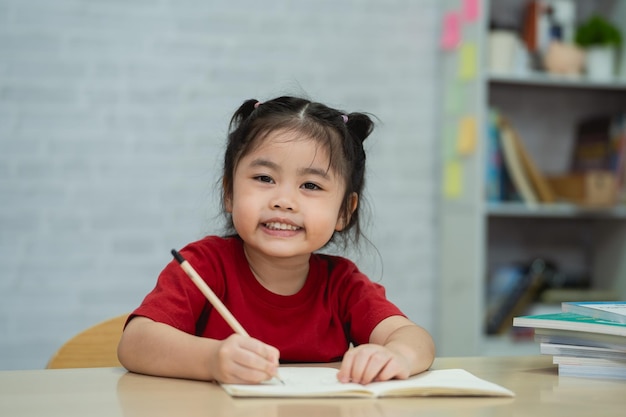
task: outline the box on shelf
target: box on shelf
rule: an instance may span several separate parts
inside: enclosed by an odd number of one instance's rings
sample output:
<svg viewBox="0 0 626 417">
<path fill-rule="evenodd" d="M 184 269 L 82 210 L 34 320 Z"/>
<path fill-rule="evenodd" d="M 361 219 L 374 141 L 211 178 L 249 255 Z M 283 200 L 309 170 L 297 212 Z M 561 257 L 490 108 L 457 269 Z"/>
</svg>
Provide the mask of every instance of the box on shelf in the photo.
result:
<svg viewBox="0 0 626 417">
<path fill-rule="evenodd" d="M 609 207 L 615 205 L 617 201 L 617 180 L 614 174 L 609 171 L 596 170 L 583 173 L 576 173 L 559 176 L 546 177 L 557 197 L 561 199 L 585 206 L 600 207 Z"/>
</svg>

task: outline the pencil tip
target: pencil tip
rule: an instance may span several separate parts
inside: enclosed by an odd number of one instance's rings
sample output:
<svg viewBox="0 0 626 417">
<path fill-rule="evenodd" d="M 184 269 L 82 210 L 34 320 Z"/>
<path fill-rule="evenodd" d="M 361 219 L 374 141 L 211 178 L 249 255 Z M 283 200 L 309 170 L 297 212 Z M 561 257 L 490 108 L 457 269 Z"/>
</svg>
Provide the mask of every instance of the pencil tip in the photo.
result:
<svg viewBox="0 0 626 417">
<path fill-rule="evenodd" d="M 172 248 L 171 253 L 177 261 L 180 264 L 184 262 L 185 260 L 179 252 Z"/>
</svg>

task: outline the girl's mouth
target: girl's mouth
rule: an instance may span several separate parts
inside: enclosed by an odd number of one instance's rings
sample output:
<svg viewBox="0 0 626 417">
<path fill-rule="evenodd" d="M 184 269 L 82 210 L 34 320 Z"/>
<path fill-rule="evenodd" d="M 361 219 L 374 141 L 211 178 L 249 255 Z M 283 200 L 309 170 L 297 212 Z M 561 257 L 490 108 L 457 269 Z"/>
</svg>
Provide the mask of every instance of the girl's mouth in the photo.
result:
<svg viewBox="0 0 626 417">
<path fill-rule="evenodd" d="M 285 223 L 275 222 L 267 222 L 269 223 L 264 223 L 264 227 L 265 227 L 271 230 L 292 231 L 296 231 L 301 229 L 301 227 Z"/>
</svg>

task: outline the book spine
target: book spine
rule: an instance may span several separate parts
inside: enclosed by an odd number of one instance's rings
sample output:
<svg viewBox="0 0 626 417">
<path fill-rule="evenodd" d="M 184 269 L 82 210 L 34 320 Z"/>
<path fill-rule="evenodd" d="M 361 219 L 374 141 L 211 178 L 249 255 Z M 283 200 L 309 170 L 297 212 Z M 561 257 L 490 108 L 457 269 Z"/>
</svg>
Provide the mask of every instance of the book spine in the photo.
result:
<svg viewBox="0 0 626 417">
<path fill-rule="evenodd" d="M 524 202 L 531 205 L 538 203 L 538 198 L 532 185 L 529 177 L 523 165 L 514 134 L 509 127 L 507 122 L 502 117 L 499 124 L 500 130 L 500 135 L 501 143 L 504 159 L 504 164 L 509 173 L 515 188 Z"/>
<path fill-rule="evenodd" d="M 620 202 L 624 202 L 624 188 L 626 183 L 625 179 L 626 173 L 626 113 L 620 113 L 615 117 L 614 132 L 614 142 L 616 147 L 615 151 L 616 155 L 615 169 L 616 181 L 616 201 Z"/>
<path fill-rule="evenodd" d="M 491 110 L 488 118 L 487 127 L 487 136 L 488 140 L 487 149 L 486 189 L 486 200 L 489 202 L 497 202 L 502 201 L 506 198 L 503 193 L 503 185 L 501 184 L 503 167 L 502 158 L 497 120 L 498 116 L 497 111 Z"/>
<path fill-rule="evenodd" d="M 543 259 L 537 258 L 525 269 L 525 273 L 521 276 L 517 283 L 503 299 L 501 303 L 493 309 L 491 313 L 487 318 L 486 332 L 491 335 L 504 333 L 512 326 L 514 317 L 521 314 L 537 299 L 538 295 L 545 285 L 545 276 L 547 271 L 547 267 L 546 263 Z"/>
</svg>

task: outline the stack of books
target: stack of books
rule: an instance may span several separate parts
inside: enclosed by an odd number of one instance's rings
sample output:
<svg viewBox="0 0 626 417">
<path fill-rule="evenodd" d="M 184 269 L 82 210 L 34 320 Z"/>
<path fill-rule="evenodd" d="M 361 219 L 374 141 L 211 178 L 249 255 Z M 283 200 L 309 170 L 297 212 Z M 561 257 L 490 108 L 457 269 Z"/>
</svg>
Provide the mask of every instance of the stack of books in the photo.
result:
<svg viewBox="0 0 626 417">
<path fill-rule="evenodd" d="M 553 355 L 553 363 L 558 365 L 559 376 L 570 376 L 598 378 L 626 379 L 626 301 L 614 301 L 610 302 L 563 302 L 561 313 L 514 317 L 513 326 L 520 327 L 534 328 L 535 341 L 540 342 L 540 354 Z"/>
</svg>

